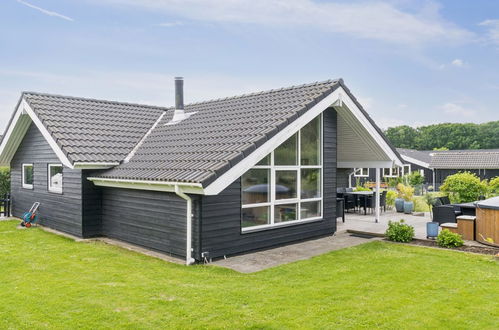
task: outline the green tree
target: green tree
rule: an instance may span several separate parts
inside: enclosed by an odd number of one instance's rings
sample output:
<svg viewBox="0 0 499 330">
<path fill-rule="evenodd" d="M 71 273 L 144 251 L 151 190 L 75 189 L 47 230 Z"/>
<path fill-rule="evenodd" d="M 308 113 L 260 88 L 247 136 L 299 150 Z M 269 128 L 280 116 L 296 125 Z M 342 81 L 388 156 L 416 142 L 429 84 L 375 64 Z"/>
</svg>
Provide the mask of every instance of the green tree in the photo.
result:
<svg viewBox="0 0 499 330">
<path fill-rule="evenodd" d="M 406 125 L 396 127 L 388 128 L 385 133 L 387 137 L 396 147 L 400 148 L 404 148 L 413 149 L 415 145 L 415 143 L 418 133 L 416 129 Z"/>
<path fill-rule="evenodd" d="M 10 169 L 6 167 L 0 167 L 0 198 L 4 196 L 5 194 L 10 192 Z"/>
</svg>

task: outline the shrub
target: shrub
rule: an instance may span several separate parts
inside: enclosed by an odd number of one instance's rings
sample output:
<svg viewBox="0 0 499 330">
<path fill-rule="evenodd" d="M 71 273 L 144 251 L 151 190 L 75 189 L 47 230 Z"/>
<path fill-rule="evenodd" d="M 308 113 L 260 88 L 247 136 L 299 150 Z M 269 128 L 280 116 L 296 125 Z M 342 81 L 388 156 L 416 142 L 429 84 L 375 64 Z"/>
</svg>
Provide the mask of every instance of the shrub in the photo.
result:
<svg viewBox="0 0 499 330">
<path fill-rule="evenodd" d="M 385 234 L 388 240 L 398 242 L 410 242 L 413 238 L 415 233 L 413 227 L 405 223 L 403 219 L 398 222 L 389 221 L 388 225 L 388 229 L 386 230 Z"/>
<path fill-rule="evenodd" d="M 489 181 L 489 191 L 490 197 L 496 196 L 499 195 L 499 176 L 494 178 Z"/>
<path fill-rule="evenodd" d="M 395 177 L 393 178 L 389 178 L 386 183 L 387 183 L 388 186 L 392 188 L 396 188 L 398 184 L 400 184 L 402 181 L 402 177 Z"/>
<path fill-rule="evenodd" d="M 445 229 L 441 231 L 437 237 L 436 241 L 439 246 L 447 248 L 453 248 L 463 246 L 464 242 L 462 238 L 459 234 L 455 233 L 452 232 L 447 229 Z"/>
<path fill-rule="evenodd" d="M 398 193 L 398 197 L 403 199 L 408 202 L 412 200 L 413 198 L 414 192 L 414 188 L 410 186 L 402 185 L 404 184 L 399 183 L 397 186 Z"/>
<path fill-rule="evenodd" d="M 393 190 L 388 190 L 386 196 L 386 204 L 389 206 L 394 206 L 395 204 L 395 200 L 397 197 L 397 192 Z"/>
<path fill-rule="evenodd" d="M 4 167 L 0 167 L 0 198 L 4 196 L 6 194 L 10 192 L 10 172 L 9 168 Z"/>
<path fill-rule="evenodd" d="M 455 203 L 471 202 L 477 200 L 480 196 L 485 194 L 487 190 L 487 186 L 485 181 L 481 181 L 479 177 L 469 172 L 461 172 L 449 176 L 445 179 L 444 183 L 440 188 L 441 191 L 447 193 L 452 202 Z"/>
<path fill-rule="evenodd" d="M 365 186 L 359 185 L 357 185 L 355 189 L 355 191 L 370 191 L 371 189 Z"/>
<path fill-rule="evenodd" d="M 424 178 L 421 174 L 421 173 L 417 171 L 413 171 L 409 176 L 409 182 L 411 186 L 415 186 L 422 185 L 424 182 Z"/>
</svg>

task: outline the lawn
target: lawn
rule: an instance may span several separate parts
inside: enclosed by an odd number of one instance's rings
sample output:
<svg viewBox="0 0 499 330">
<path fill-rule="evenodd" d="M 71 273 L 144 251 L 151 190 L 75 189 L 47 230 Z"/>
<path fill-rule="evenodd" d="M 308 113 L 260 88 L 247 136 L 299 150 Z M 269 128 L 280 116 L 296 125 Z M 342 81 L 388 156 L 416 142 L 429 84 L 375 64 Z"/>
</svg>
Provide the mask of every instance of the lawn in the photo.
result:
<svg viewBox="0 0 499 330">
<path fill-rule="evenodd" d="M 499 322 L 499 263 L 492 258 L 449 251 L 376 242 L 334 252 L 310 259 L 252 274 L 242 274 L 222 268 L 201 265 L 189 267 L 169 263 L 98 242 L 87 243 L 74 241 L 45 232 L 37 228 L 17 231 L 15 221 L 0 222 L 0 328 L 172 328 L 360 328 L 454 328 L 496 329 Z"/>
</svg>

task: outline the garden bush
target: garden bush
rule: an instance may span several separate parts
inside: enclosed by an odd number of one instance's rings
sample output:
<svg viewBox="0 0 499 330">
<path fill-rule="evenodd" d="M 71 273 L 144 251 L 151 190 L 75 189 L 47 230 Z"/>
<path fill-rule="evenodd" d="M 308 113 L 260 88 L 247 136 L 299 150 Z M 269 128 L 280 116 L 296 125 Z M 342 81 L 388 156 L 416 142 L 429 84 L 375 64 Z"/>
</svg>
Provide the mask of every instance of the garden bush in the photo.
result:
<svg viewBox="0 0 499 330">
<path fill-rule="evenodd" d="M 487 186 L 486 181 L 481 181 L 479 177 L 469 172 L 461 172 L 449 176 L 445 179 L 444 183 L 440 188 L 441 191 L 447 193 L 449 197 L 453 203 L 457 203 L 470 202 L 478 200 L 481 195 L 485 195 L 487 191 Z"/>
<path fill-rule="evenodd" d="M 455 233 L 452 232 L 447 229 L 445 229 L 441 231 L 437 237 L 436 241 L 439 246 L 447 248 L 453 248 L 463 246 L 464 242 L 462 238 L 459 234 Z"/>
<path fill-rule="evenodd" d="M 418 186 L 423 184 L 424 182 L 424 178 L 421 174 L 421 173 L 417 171 L 413 171 L 413 172 L 409 174 L 409 182 L 411 186 Z"/>
<path fill-rule="evenodd" d="M 490 197 L 497 196 L 499 195 L 499 176 L 494 178 L 489 181 L 489 188 L 488 186 L 489 195 Z"/>
<path fill-rule="evenodd" d="M 10 172 L 9 168 L 5 167 L 0 167 L 0 198 L 4 196 L 6 194 L 10 192 Z"/>
<path fill-rule="evenodd" d="M 413 227 L 405 223 L 403 219 L 398 222 L 389 221 L 388 225 L 388 229 L 386 230 L 385 234 L 388 240 L 398 242 L 410 242 L 413 238 L 415 234 Z"/>
<path fill-rule="evenodd" d="M 392 208 L 395 204 L 395 200 L 397 197 L 397 192 L 393 190 L 388 190 L 386 196 L 386 202 L 387 206 L 392 206 Z"/>
</svg>

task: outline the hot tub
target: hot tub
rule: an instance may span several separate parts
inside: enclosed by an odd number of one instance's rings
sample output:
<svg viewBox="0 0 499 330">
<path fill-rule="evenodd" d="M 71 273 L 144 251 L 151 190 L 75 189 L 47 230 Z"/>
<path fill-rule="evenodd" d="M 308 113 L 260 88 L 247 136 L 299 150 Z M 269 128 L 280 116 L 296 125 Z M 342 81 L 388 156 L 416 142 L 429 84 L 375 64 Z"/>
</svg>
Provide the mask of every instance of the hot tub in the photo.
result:
<svg viewBox="0 0 499 330">
<path fill-rule="evenodd" d="M 495 197 L 482 201 L 476 202 L 477 209 L 476 210 L 476 240 L 482 243 L 495 246 L 499 246 L 499 197 Z"/>
</svg>

